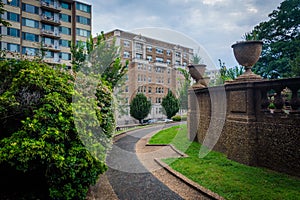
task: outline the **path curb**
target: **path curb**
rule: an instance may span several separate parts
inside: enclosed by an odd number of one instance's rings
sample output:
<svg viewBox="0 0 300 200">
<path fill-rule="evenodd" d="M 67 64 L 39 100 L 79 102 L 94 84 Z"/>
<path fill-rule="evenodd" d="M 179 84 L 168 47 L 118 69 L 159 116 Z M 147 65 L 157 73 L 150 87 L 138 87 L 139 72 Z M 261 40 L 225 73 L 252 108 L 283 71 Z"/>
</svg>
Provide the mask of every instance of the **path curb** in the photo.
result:
<svg viewBox="0 0 300 200">
<path fill-rule="evenodd" d="M 178 172 L 174 170 L 165 163 L 158 159 L 154 159 L 156 163 L 160 165 L 162 167 L 167 171 L 173 175 L 180 179 L 187 184 L 197 190 L 201 192 L 214 199 L 219 200 L 225 200 L 225 199 L 216 193 L 215 193 L 208 189 L 189 179 L 185 176 Z"/>
</svg>

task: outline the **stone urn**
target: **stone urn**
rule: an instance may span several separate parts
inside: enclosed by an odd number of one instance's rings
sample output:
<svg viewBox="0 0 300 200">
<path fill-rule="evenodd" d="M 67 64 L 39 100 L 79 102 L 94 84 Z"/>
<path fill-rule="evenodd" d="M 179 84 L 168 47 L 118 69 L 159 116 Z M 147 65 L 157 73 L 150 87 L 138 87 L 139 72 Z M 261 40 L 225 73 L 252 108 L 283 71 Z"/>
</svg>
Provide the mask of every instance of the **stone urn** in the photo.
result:
<svg viewBox="0 0 300 200">
<path fill-rule="evenodd" d="M 238 42 L 234 44 L 231 46 L 233 49 L 234 55 L 237 61 L 240 65 L 244 66 L 245 70 L 244 74 L 240 75 L 242 76 L 237 77 L 236 81 L 249 81 L 253 80 L 253 81 L 262 79 L 262 77 L 253 73 L 251 69 L 254 65 L 259 59 L 260 55 L 261 55 L 263 42 L 258 40 L 251 40 L 249 41 L 244 41 Z"/>
<path fill-rule="evenodd" d="M 209 79 L 209 77 L 204 77 L 204 73 L 206 69 L 206 65 L 202 64 L 191 64 L 193 65 L 188 65 L 189 72 L 191 76 L 196 82 L 192 87 L 195 88 L 203 88 L 207 87 Z"/>
</svg>

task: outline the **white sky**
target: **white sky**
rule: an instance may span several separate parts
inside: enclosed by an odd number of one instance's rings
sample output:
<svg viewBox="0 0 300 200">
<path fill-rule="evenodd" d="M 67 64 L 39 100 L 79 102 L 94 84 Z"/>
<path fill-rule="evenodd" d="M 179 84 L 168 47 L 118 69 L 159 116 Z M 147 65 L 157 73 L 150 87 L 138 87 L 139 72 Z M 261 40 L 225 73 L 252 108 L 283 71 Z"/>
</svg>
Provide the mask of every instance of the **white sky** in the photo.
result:
<svg viewBox="0 0 300 200">
<path fill-rule="evenodd" d="M 158 39 L 169 40 L 174 43 L 183 44 L 187 43 L 189 44 L 194 43 L 193 49 L 200 46 L 200 55 L 209 68 L 219 67 L 218 61 L 219 57 L 227 66 L 232 67 L 238 65 L 233 56 L 231 45 L 237 41 L 241 40 L 244 34 L 251 31 L 253 27 L 263 21 L 267 21 L 270 13 L 278 7 L 283 0 L 100 0 L 93 1 L 91 0 L 81 0 L 92 5 L 92 32 L 93 36 L 102 31 L 107 32 L 116 29 L 120 29 L 126 31 L 135 31 L 144 35 L 159 37 Z"/>
</svg>

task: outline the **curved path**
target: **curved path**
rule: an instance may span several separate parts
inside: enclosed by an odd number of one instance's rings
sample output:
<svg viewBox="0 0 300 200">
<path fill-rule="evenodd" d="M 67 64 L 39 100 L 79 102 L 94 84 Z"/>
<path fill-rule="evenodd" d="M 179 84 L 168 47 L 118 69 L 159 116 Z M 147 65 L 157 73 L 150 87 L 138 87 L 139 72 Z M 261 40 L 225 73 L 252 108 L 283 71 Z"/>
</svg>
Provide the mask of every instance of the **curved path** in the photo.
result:
<svg viewBox="0 0 300 200">
<path fill-rule="evenodd" d="M 135 152 L 135 146 L 138 141 L 143 137 L 152 132 L 161 130 L 161 129 L 167 127 L 162 125 L 163 126 L 157 126 L 145 129 L 142 129 L 130 132 L 130 136 L 126 134 L 115 142 L 112 149 L 107 158 L 107 163 L 109 167 L 108 172 L 107 170 L 106 175 L 114 191 L 120 200 L 126 200 L 124 199 L 136 200 L 140 199 L 143 200 L 162 200 L 160 199 L 168 200 L 166 199 L 173 200 L 182 199 L 179 195 L 174 192 L 161 182 L 151 173 L 147 170 L 139 160 Z"/>
</svg>

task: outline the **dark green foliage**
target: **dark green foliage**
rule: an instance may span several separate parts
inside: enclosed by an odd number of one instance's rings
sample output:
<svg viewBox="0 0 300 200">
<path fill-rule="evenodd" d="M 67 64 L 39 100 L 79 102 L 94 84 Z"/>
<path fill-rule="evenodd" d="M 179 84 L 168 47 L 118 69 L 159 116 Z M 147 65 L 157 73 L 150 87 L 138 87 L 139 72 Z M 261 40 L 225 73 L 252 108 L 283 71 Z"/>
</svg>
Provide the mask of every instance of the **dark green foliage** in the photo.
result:
<svg viewBox="0 0 300 200">
<path fill-rule="evenodd" d="M 300 68 L 299 62 L 300 46 L 300 34 L 299 30 L 300 20 L 300 0 L 286 0 L 281 3 L 279 7 L 270 14 L 269 15 L 269 20 L 261 23 L 255 27 L 251 34 L 256 34 L 258 39 L 263 40 L 264 44 L 261 58 L 257 63 L 254 68 L 255 73 L 259 74 L 265 78 L 272 78 L 270 79 L 278 78 L 296 76 L 300 75 L 298 70 L 296 70 Z"/>
<path fill-rule="evenodd" d="M 171 119 L 179 110 L 180 104 L 179 106 L 179 101 L 171 91 L 168 91 L 168 93 L 162 100 L 162 104 L 161 104 L 164 109 L 165 114 L 166 114 L 168 119 Z"/>
<path fill-rule="evenodd" d="M 132 100 L 130 104 L 130 115 L 134 118 L 138 120 L 139 120 L 140 124 L 142 121 L 142 119 L 146 118 L 149 113 L 150 113 L 151 109 L 151 101 L 147 99 L 147 98 L 144 94 L 140 93 L 138 93 Z"/>
<path fill-rule="evenodd" d="M 45 64 L 26 61 L 5 60 L 0 62 L 0 161 L 1 175 L 7 172 L 23 174 L 22 176 L 17 176 L 14 182 L 23 182 L 28 184 L 33 177 L 37 177 L 41 181 L 41 185 L 33 191 L 25 191 L 14 196 L 16 194 L 0 194 L 0 195 L 7 195 L 15 199 L 30 198 L 35 199 L 39 198 L 62 199 L 85 199 L 89 186 L 95 183 L 99 175 L 105 171 L 104 156 L 98 156 L 99 152 L 95 153 L 88 150 L 83 141 L 81 136 L 88 137 L 88 133 L 84 132 L 79 133 L 75 124 L 73 107 L 83 107 L 83 105 L 72 103 L 72 97 L 77 95 L 82 99 L 83 94 L 74 90 L 74 78 L 69 74 L 61 69 L 54 69 Z M 114 126 L 113 115 L 111 108 L 111 90 L 106 86 L 101 83 L 96 86 L 96 103 L 98 124 L 104 131 L 100 133 L 107 135 L 103 138 L 110 138 Z M 10 178 L 14 175 L 6 173 L 8 177 L 1 177 L 0 186 L 6 185 L 5 182 L 11 182 Z M 87 119 L 85 126 L 93 127 Z M 21 191 L 21 188 L 14 188 L 13 192 Z M 21 178 L 26 176 L 26 180 Z M 40 188 L 46 189 L 40 191 Z"/>
</svg>

